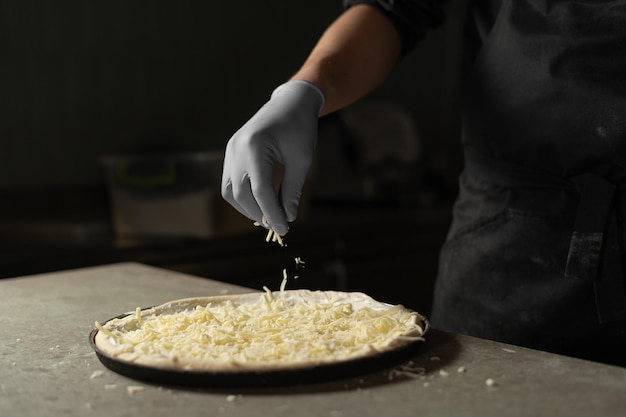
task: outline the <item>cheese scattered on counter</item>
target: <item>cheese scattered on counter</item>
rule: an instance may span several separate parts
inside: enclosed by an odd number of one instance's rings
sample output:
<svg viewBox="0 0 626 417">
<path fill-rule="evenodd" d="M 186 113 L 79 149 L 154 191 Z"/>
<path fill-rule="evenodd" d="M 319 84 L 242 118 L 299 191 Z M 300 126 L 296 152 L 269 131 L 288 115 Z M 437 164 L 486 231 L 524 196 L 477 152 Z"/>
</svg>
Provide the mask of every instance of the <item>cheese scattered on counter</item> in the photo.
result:
<svg viewBox="0 0 626 417">
<path fill-rule="evenodd" d="M 96 370 L 98 371 L 95 371 L 91 374 L 90 379 L 94 379 L 102 377 L 104 374 L 104 372 L 100 370 Z"/>
<path fill-rule="evenodd" d="M 128 395 L 133 395 L 144 390 L 144 387 L 142 386 L 135 385 L 131 385 L 127 387 L 127 391 Z"/>
<path fill-rule="evenodd" d="M 397 368 L 393 369 L 388 372 L 388 380 L 394 380 L 400 378 L 413 378 L 424 377 L 425 373 L 425 368 L 419 366 L 409 365 L 402 365 Z"/>
</svg>

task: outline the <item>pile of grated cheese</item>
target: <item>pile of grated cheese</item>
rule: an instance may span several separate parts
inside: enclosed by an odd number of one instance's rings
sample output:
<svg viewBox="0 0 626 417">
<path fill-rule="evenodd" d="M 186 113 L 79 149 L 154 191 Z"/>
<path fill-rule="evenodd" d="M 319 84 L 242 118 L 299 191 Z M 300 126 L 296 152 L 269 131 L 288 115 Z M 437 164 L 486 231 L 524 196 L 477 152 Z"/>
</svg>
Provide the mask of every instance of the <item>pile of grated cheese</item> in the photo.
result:
<svg viewBox="0 0 626 417">
<path fill-rule="evenodd" d="M 219 363 L 265 365 L 312 364 L 353 358 L 385 350 L 420 338 L 423 333 L 420 315 L 399 305 L 395 306 L 377 302 L 362 293 L 347 293 L 299 290 L 274 293 L 266 289 L 265 293 L 251 294 L 240 303 L 236 297 L 212 304 L 198 305 L 170 313 L 155 314 L 139 310 L 123 318 L 96 325 L 113 347 L 111 354 L 115 356 L 138 357 L 165 357 L 180 365 L 188 362 Z"/>
</svg>

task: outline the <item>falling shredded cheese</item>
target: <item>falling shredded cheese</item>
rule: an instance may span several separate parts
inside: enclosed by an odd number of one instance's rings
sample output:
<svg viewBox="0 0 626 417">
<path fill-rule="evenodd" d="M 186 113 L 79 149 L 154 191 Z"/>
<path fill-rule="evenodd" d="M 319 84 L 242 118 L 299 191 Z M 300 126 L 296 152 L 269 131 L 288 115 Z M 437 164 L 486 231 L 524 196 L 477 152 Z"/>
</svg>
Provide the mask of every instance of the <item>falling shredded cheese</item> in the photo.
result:
<svg viewBox="0 0 626 417">
<path fill-rule="evenodd" d="M 279 233 L 278 233 L 270 227 L 265 217 L 263 215 L 262 221 L 261 223 L 254 221 L 253 225 L 257 227 L 262 226 L 268 229 L 268 231 L 265 240 L 267 242 L 277 242 L 281 247 L 285 246 L 283 241 L 282 238 Z"/>
<path fill-rule="evenodd" d="M 170 359 L 172 363 L 201 360 L 208 362 L 228 361 L 234 364 L 289 364 L 318 363 L 356 357 L 388 349 L 396 344 L 419 339 L 423 333 L 419 314 L 399 305 L 393 306 L 377 302 L 366 296 L 372 303 L 362 303 L 360 299 L 338 297 L 336 292 L 327 292 L 328 296 L 311 299 L 300 296 L 290 296 L 289 291 L 284 291 L 286 277 L 278 294 L 267 289 L 252 301 L 238 303 L 235 299 L 195 306 L 171 313 L 154 314 L 147 310 L 109 321 L 104 325 L 97 324 L 97 328 L 105 334 L 114 347 L 113 356 L 125 354 L 134 357 L 146 356 Z"/>
<path fill-rule="evenodd" d="M 269 229 L 267 234 L 266 237 L 266 242 L 277 242 L 281 247 L 285 245 L 280 234 L 276 232 L 272 229 Z"/>
</svg>

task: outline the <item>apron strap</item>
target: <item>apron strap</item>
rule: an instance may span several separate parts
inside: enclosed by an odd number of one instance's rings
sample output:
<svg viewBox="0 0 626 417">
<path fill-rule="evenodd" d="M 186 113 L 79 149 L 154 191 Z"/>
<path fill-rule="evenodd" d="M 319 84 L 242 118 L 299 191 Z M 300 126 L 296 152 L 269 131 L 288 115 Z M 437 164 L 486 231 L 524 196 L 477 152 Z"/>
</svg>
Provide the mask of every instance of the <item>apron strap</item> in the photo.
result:
<svg viewBox="0 0 626 417">
<path fill-rule="evenodd" d="M 582 279 L 593 283 L 597 312 L 600 323 L 605 323 L 626 318 L 626 288 L 622 279 L 623 273 L 613 278 L 600 274 L 601 262 L 609 262 L 614 265 L 619 265 L 623 270 L 620 247 L 615 244 L 611 247 L 606 247 L 608 241 L 618 242 L 615 214 L 612 209 L 616 186 L 599 175 L 589 173 L 571 178 L 580 194 L 580 200 L 570 244 L 565 270 L 565 277 L 569 279 Z M 617 270 L 610 271 L 615 274 Z"/>
<path fill-rule="evenodd" d="M 622 320 L 626 320 L 626 283 L 624 280 L 624 265 L 622 232 L 619 223 L 616 212 L 612 211 L 609 217 L 609 222 L 605 231 L 602 259 L 599 266 L 598 279 L 593 281 L 597 312 L 600 323 L 607 323 Z M 602 273 L 603 265 L 610 265 L 610 273 Z"/>
<path fill-rule="evenodd" d="M 582 279 L 590 281 L 596 281 L 605 233 L 607 226 L 613 198 L 615 186 L 600 176 L 593 174 L 583 174 L 572 178 L 573 182 L 580 194 L 580 201 L 578 206 L 564 274 L 566 278 Z"/>
<path fill-rule="evenodd" d="M 601 176 L 591 173 L 587 173 L 568 179 L 513 163 L 492 158 L 472 149 L 465 149 L 465 166 L 468 171 L 481 178 L 508 188 L 543 189 L 564 189 L 579 193 L 580 197 L 564 272 L 564 278 L 585 280 L 593 285 L 599 321 L 603 323 L 618 320 L 626 320 L 626 288 L 620 239 L 616 234 L 618 233 L 614 199 L 617 186 Z M 617 269 L 608 274 L 601 274 L 601 263 L 617 265 Z M 611 245 L 607 248 L 607 233 L 611 234 Z M 609 227 L 610 222 L 616 230 L 611 231 Z"/>
</svg>

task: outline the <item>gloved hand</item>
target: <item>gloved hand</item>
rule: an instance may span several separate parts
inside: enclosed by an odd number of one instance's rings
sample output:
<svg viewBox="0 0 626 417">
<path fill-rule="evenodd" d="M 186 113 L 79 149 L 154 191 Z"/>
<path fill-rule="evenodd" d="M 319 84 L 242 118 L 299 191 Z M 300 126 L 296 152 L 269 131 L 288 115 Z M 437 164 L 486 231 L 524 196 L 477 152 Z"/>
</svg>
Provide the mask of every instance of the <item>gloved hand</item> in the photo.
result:
<svg viewBox="0 0 626 417">
<path fill-rule="evenodd" d="M 288 232 L 288 222 L 295 220 L 303 186 L 308 171 L 312 163 L 317 136 L 318 116 L 324 104 L 324 94 L 312 83 L 302 80 L 292 80 L 281 85 L 274 90 L 269 101 L 242 127 L 231 138 L 226 147 L 221 187 L 222 197 L 244 215 L 283 236 Z M 275 161 L 285 166 L 278 196 L 273 186 L 273 170 Z"/>
</svg>

